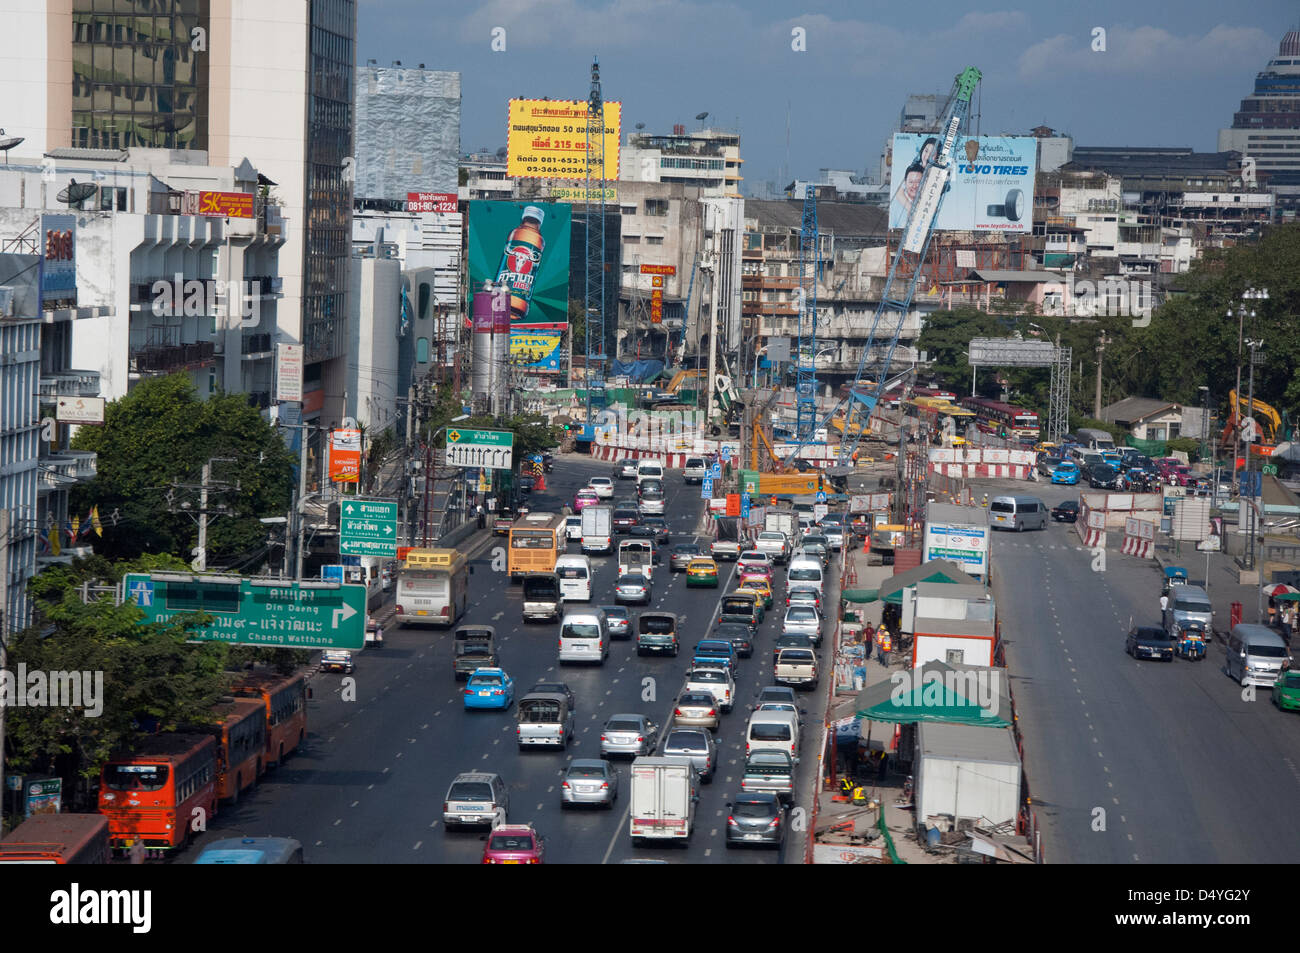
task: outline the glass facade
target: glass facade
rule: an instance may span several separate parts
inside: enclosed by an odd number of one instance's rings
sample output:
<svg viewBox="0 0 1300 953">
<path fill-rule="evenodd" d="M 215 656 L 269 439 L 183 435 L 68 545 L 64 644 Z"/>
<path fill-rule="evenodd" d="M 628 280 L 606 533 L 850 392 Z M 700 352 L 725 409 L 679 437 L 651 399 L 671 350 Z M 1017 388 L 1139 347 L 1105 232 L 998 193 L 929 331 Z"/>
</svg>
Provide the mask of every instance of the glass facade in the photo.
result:
<svg viewBox="0 0 1300 953">
<path fill-rule="evenodd" d="M 310 0 L 311 36 L 305 219 L 307 223 L 303 299 L 303 342 L 308 363 L 343 355 L 347 344 L 346 292 L 350 265 L 351 239 L 352 180 L 345 174 L 344 159 L 353 155 L 352 138 L 355 85 L 356 0 Z"/>
<path fill-rule="evenodd" d="M 73 87 L 72 146 L 82 148 L 126 149 L 131 146 L 206 150 L 208 133 L 208 79 L 204 52 L 194 49 L 194 45 L 206 46 L 209 22 L 209 0 L 73 0 Z"/>
</svg>

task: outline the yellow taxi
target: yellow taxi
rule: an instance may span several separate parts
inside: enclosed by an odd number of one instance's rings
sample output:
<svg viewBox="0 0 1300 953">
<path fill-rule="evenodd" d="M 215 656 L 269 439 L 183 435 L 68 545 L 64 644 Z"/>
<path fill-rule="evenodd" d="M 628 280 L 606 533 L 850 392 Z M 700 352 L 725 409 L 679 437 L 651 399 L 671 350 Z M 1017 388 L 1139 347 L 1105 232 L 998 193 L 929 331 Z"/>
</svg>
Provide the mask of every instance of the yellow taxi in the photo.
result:
<svg viewBox="0 0 1300 953">
<path fill-rule="evenodd" d="M 773 595 L 770 583 L 766 577 L 759 574 L 748 573 L 741 575 L 738 589 L 756 592 L 763 600 L 765 610 L 773 606 Z"/>
<path fill-rule="evenodd" d="M 1049 441 L 1042 441 L 1034 445 L 1033 449 L 1037 452 L 1048 452 L 1057 449 L 1059 445 L 1057 443 Z"/>
<path fill-rule="evenodd" d="M 716 561 L 710 558 L 694 558 L 688 564 L 686 570 L 686 581 L 687 587 L 705 587 L 716 588 L 719 583 L 718 567 Z"/>
</svg>

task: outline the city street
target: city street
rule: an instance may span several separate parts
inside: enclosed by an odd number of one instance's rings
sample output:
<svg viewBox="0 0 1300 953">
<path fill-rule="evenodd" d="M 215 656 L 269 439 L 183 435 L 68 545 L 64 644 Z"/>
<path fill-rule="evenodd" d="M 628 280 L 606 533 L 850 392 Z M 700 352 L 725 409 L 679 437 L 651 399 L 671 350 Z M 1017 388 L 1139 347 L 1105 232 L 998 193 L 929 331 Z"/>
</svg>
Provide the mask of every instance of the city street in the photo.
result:
<svg viewBox="0 0 1300 953">
<path fill-rule="evenodd" d="M 576 739 L 566 752 L 519 752 L 515 746 L 515 712 L 464 712 L 460 684 L 453 679 L 450 631 L 409 627 L 387 629 L 385 649 L 357 654 L 357 702 L 340 700 L 340 675 L 315 675 L 306 748 L 264 779 L 258 791 L 225 810 L 178 862 L 189 862 L 207 840 L 243 833 L 293 836 L 302 842 L 310 863 L 476 863 L 484 846 L 478 833 L 443 830 L 442 799 L 455 774 L 469 770 L 498 771 L 510 788 L 509 822 L 532 822 L 547 839 L 547 862 L 612 863 L 635 857 L 699 863 L 803 861 L 803 834 L 792 834 L 783 851 L 725 849 L 726 803 L 738 790 L 748 709 L 760 686 L 770 683 L 770 648 L 784 612 L 784 573 L 778 569 L 774 583 L 776 602 L 764 621 L 753 658 L 740 660 L 737 705 L 721 722 L 718 779 L 702 786 L 694 838 L 687 849 L 632 848 L 628 831 L 629 761 L 617 762 L 621 794 L 613 809 L 560 810 L 561 768 L 574 757 L 599 757 L 599 732 L 609 715 L 627 712 L 644 713 L 666 730 L 689 660 L 688 650 L 712 627 L 720 597 L 728 590 L 735 564 L 723 563 L 719 589 L 686 590 L 683 574 L 670 575 L 667 557 L 655 571 L 653 609 L 678 612 L 683 653 L 677 658 L 637 657 L 631 641 L 615 640 L 610 659 L 601 667 L 557 666 L 555 624 L 523 624 L 520 612 L 520 589 L 492 570 L 493 553 L 506 539 L 496 537 L 472 555 L 471 606 L 462 623 L 486 623 L 496 626 L 505 670 L 516 680 L 516 699 L 539 680 L 565 680 L 576 695 Z M 610 474 L 612 465 L 566 456 L 547 477 L 548 492 L 534 494 L 531 510 L 558 510 L 590 476 Z M 674 474 L 668 478 L 667 518 L 675 543 L 696 537 L 704 510 L 699 491 Z M 816 692 L 801 694 L 805 707 L 799 805 L 807 804 L 824 716 L 824 678 Z M 614 558 L 594 556 L 593 605 L 613 604 Z M 635 494 L 632 481 L 616 481 L 616 496 Z M 836 581 L 827 601 L 834 605 L 838 586 L 838 557 L 832 564 Z"/>
</svg>

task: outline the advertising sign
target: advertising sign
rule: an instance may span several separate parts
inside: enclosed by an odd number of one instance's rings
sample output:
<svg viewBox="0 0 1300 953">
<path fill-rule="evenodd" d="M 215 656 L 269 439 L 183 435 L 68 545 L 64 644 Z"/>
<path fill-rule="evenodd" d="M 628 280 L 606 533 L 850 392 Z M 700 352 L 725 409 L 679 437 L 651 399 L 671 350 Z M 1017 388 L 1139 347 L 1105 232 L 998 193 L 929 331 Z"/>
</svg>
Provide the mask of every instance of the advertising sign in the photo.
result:
<svg viewBox="0 0 1300 953">
<path fill-rule="evenodd" d="M 1037 142 L 1033 137 L 957 137 L 953 148 L 945 198 L 933 226 L 937 230 L 984 231 L 1028 233 L 1032 227 L 1033 186 L 1036 172 Z M 895 134 L 892 147 L 890 229 L 904 229 L 913 204 L 926 200 L 924 191 L 925 167 L 938 147 L 938 135 Z"/>
<path fill-rule="evenodd" d="M 927 523 L 922 561 L 927 562 L 938 557 L 960 563 L 965 571 L 973 575 L 982 576 L 987 572 L 988 546 L 988 531 L 983 527 L 960 525 Z"/>
<path fill-rule="evenodd" d="M 438 213 L 454 213 L 458 211 L 458 197 L 455 193 L 415 192 L 407 192 L 407 212 Z"/>
<path fill-rule="evenodd" d="M 583 187 L 552 187 L 550 196 L 553 200 L 568 202 L 585 202 L 589 201 L 599 203 L 602 199 L 602 189 L 598 187 L 587 188 Z M 606 203 L 613 203 L 618 201 L 617 189 L 612 187 L 603 188 L 603 198 Z"/>
<path fill-rule="evenodd" d="M 97 397 L 58 397 L 56 405 L 56 420 L 61 423 L 82 424 L 104 424 L 105 399 Z"/>
<path fill-rule="evenodd" d="M 40 265 L 40 296 L 43 308 L 45 302 L 58 301 L 75 301 L 77 294 L 75 261 L 76 241 L 76 216 L 69 214 L 46 214 L 41 216 L 41 233 L 43 237 L 43 247 Z"/>
<path fill-rule="evenodd" d="M 578 180 L 587 178 L 587 131 L 588 109 L 586 101 L 511 99 L 508 104 L 507 175 L 511 177 L 536 177 Z M 604 174 L 597 165 L 592 170 L 592 178 L 616 181 L 619 177 L 619 151 L 621 135 L 621 102 L 605 102 L 603 106 Z M 599 144 L 592 144 L 592 163 L 600 163 Z"/>
<path fill-rule="evenodd" d="M 361 451 L 361 431 L 353 429 L 335 429 L 331 434 L 329 461 L 329 476 L 333 482 L 359 482 Z"/>
<path fill-rule="evenodd" d="M 203 216 L 240 218 L 253 219 L 254 208 L 253 194 L 244 192 L 210 191 L 199 191 L 196 214 Z"/>
<path fill-rule="evenodd" d="M 62 780 L 58 777 L 28 777 L 23 779 L 24 817 L 29 818 L 36 815 L 60 813 L 62 804 Z"/>
<path fill-rule="evenodd" d="M 470 289 L 481 289 L 486 284 L 504 283 L 508 288 L 511 323 L 534 322 L 567 323 L 570 260 L 571 206 L 561 203 L 474 201 L 469 204 L 468 256 Z"/>
<path fill-rule="evenodd" d="M 513 325 L 510 334 L 510 360 L 512 364 L 528 370 L 545 373 L 559 373 L 562 354 L 561 346 L 564 334 L 568 329 L 568 323 L 558 324 L 527 323 Z"/>
<path fill-rule="evenodd" d="M 276 399 L 281 402 L 302 400 L 303 368 L 303 345 L 278 344 L 277 365 L 277 386 Z"/>
</svg>

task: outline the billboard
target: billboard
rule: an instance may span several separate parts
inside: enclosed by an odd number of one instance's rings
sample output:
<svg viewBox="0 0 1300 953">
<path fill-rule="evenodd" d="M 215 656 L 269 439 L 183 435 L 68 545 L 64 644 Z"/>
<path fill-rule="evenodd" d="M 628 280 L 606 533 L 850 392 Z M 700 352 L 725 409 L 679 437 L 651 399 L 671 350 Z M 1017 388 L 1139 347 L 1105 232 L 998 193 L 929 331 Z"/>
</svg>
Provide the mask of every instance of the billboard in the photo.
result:
<svg viewBox="0 0 1300 953">
<path fill-rule="evenodd" d="M 77 295 L 76 270 L 76 216 L 71 214 L 42 214 L 40 227 L 43 238 L 40 267 L 40 295 L 42 310 L 46 303 L 54 301 L 75 302 Z"/>
<path fill-rule="evenodd" d="M 580 180 L 587 178 L 586 134 L 587 130 L 587 101 L 512 99 L 508 103 L 507 175 L 513 177 L 535 177 Z M 592 178 L 616 181 L 619 177 L 619 150 L 621 135 L 621 102 L 604 102 L 603 107 L 604 175 L 598 167 L 592 169 Z M 593 145 L 592 163 L 599 164 L 599 146 Z"/>
<path fill-rule="evenodd" d="M 195 214 L 203 216 L 242 218 L 254 218 L 254 197 L 251 193 L 222 191 L 198 191 L 197 196 L 197 205 Z"/>
<path fill-rule="evenodd" d="M 1032 227 L 1033 188 L 1036 172 L 1037 140 L 1031 137 L 958 137 L 954 144 L 947 191 L 934 224 L 935 230 L 1029 233 Z M 925 166 L 939 145 L 939 135 L 897 134 L 893 138 L 891 164 L 891 194 L 889 228 L 905 229 L 910 210 L 922 197 Z"/>
<path fill-rule="evenodd" d="M 277 366 L 277 389 L 276 400 L 281 402 L 290 401 L 301 401 L 303 392 L 303 346 L 283 343 L 278 345 Z"/>
<path fill-rule="evenodd" d="M 512 325 L 510 337 L 510 361 L 512 365 L 531 371 L 543 373 L 560 373 L 563 354 L 561 347 L 563 337 L 569 326 L 565 323 L 529 323 Z"/>
<path fill-rule="evenodd" d="M 425 213 L 456 213 L 458 209 L 458 198 L 457 193 L 423 192 L 407 192 L 407 211 Z"/>
<path fill-rule="evenodd" d="M 503 283 L 509 288 L 510 323 L 566 323 L 568 318 L 571 218 L 571 205 L 561 203 L 488 201 L 471 201 L 469 207 L 468 264 L 471 297 L 487 283 Z"/>
<path fill-rule="evenodd" d="M 359 483 L 361 451 L 361 431 L 354 429 L 335 429 L 331 434 L 329 461 L 329 474 L 331 481 Z"/>
<path fill-rule="evenodd" d="M 987 527 L 969 524 L 937 523 L 927 522 L 922 560 L 928 562 L 933 559 L 946 559 L 959 563 L 967 573 L 978 576 L 986 575 L 988 564 L 989 531 Z"/>
</svg>

